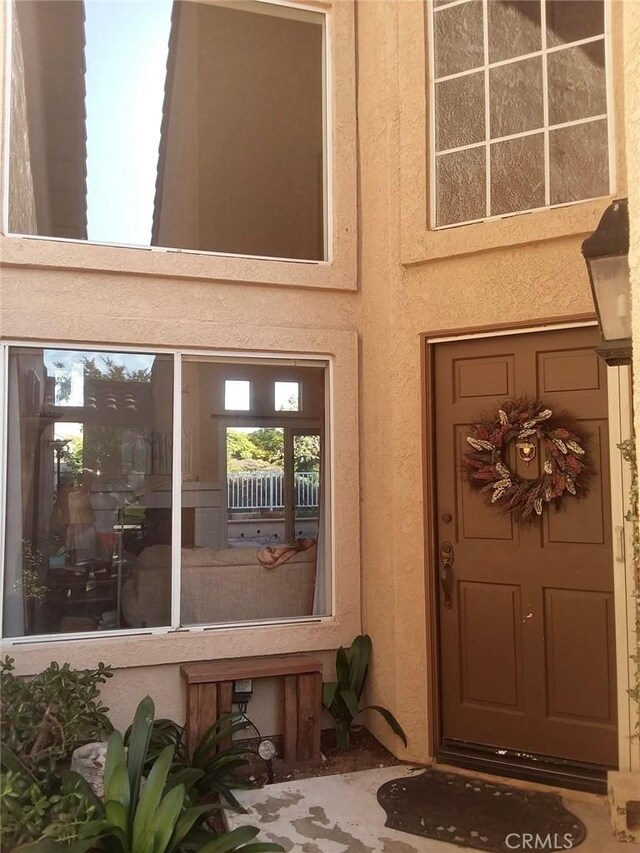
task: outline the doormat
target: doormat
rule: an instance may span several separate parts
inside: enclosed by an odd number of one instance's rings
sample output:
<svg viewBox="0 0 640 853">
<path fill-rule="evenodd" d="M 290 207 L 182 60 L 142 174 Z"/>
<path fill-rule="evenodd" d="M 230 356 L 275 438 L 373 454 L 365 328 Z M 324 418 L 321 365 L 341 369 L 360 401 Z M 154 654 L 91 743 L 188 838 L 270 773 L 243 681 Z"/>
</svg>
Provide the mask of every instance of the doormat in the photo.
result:
<svg viewBox="0 0 640 853">
<path fill-rule="evenodd" d="M 583 842 L 586 836 L 586 828 L 580 819 L 566 809 L 558 795 L 523 790 L 506 785 L 489 783 L 476 778 L 432 770 L 428 770 L 420 775 L 386 782 L 377 792 L 378 801 L 387 814 L 385 827 L 470 848 L 498 853 L 538 849 L 547 851 L 570 850 Z"/>
</svg>

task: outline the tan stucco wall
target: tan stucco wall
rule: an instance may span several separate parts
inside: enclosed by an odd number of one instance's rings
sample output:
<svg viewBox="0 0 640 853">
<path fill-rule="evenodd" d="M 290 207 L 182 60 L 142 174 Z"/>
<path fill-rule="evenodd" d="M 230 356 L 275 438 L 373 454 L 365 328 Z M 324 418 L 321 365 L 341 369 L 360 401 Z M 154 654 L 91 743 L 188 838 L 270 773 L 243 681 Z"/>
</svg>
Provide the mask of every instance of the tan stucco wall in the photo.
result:
<svg viewBox="0 0 640 853">
<path fill-rule="evenodd" d="M 632 298 L 634 401 L 634 424 L 636 439 L 640 436 L 640 352 L 640 161 L 637 154 L 640 149 L 640 3 L 627 1 L 624 6 L 625 109 L 625 131 L 628 166 L 628 188 L 630 231 L 630 245 L 629 258 Z M 635 747 L 640 751 L 640 746 Z"/>
<path fill-rule="evenodd" d="M 144 684 L 153 687 L 160 713 L 177 713 L 175 670 L 164 667 L 187 656 L 243 655 L 257 652 L 329 649 L 349 640 L 359 625 L 360 599 L 364 629 L 373 635 L 374 651 L 369 697 L 394 711 L 410 737 L 406 757 L 427 761 L 430 702 L 427 638 L 430 630 L 425 585 L 422 425 L 421 335 L 434 331 L 538 321 L 593 313 L 580 242 L 596 225 L 607 200 L 434 234 L 426 231 L 426 197 L 419 196 L 425 161 L 424 108 L 424 49 L 421 45 L 421 4 L 408 0 L 358 3 L 359 232 L 360 236 L 358 293 L 339 293 L 347 280 L 339 269 L 332 285 L 331 272 L 310 267 L 305 290 L 304 271 L 253 263 L 216 261 L 214 273 L 206 258 L 145 255 L 138 251 L 23 241 L 6 242 L 0 331 L 7 337 L 242 349 L 280 348 L 285 351 L 335 352 L 345 367 L 334 386 L 340 413 L 334 431 L 341 503 L 336 509 L 341 618 L 336 627 L 313 626 L 219 632 L 212 641 L 185 636 L 118 640 L 118 675 L 109 686 L 109 697 L 121 696 L 131 710 Z M 42 649 L 30 658 L 23 647 L 16 652 L 24 671 L 57 655 L 78 663 L 98 655 L 109 661 L 116 641 L 94 641 Z M 399 743 L 372 717 L 373 730 L 396 752 Z M 349 467 L 349 453 L 355 441 L 360 451 L 359 477 Z M 640 304 L 640 233 L 636 237 L 637 300 Z M 139 661 L 151 658 L 156 665 L 141 676 Z M 355 507 L 360 479 L 360 535 Z M 361 544 L 361 598 L 359 553 L 353 542 Z"/>
<path fill-rule="evenodd" d="M 422 4 L 403 0 L 396 3 L 363 2 L 358 5 L 360 158 L 361 162 L 361 291 L 357 324 L 361 335 L 362 575 L 364 628 L 374 637 L 374 659 L 370 699 L 390 705 L 411 736 L 407 755 L 418 760 L 431 753 L 429 737 L 430 690 L 427 645 L 429 627 L 427 594 L 425 590 L 424 519 L 429 509 L 423 502 L 421 334 L 526 322 L 535 325 L 549 319 L 594 314 L 588 280 L 580 251 L 582 239 L 594 229 L 607 200 L 434 233 L 427 230 L 424 75 L 424 48 L 419 37 L 423 27 Z M 375 732 L 391 749 L 399 746 L 384 724 L 372 715 L 370 722 Z M 618 171 L 620 182 L 624 173 L 623 147 L 618 139 Z"/>
<path fill-rule="evenodd" d="M 624 45 L 625 67 L 625 128 L 628 157 L 629 184 L 628 189 L 630 224 L 630 248 L 629 257 L 632 291 L 632 313 L 634 337 L 634 393 L 636 400 L 640 399 L 640 160 L 638 156 L 640 149 L 640 4 L 636 2 L 624 3 L 624 18 L 625 28 Z M 635 406 L 635 426 L 636 436 L 640 435 L 640 405 Z"/>
</svg>

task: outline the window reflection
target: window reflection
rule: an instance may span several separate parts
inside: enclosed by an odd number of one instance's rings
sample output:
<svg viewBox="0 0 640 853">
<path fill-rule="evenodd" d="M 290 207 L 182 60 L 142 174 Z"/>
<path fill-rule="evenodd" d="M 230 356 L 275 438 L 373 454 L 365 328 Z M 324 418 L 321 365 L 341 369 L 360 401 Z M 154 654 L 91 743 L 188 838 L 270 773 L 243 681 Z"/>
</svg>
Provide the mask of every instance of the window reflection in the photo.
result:
<svg viewBox="0 0 640 853">
<path fill-rule="evenodd" d="M 7 636 L 128 628 L 123 599 L 139 554 L 152 543 L 171 544 L 172 362 L 171 356 L 26 348 L 10 350 L 6 561 L 3 632 Z M 158 624 L 168 624 L 170 612 L 165 612 Z"/>
<path fill-rule="evenodd" d="M 324 110 L 323 105 L 324 17 L 321 13 L 247 0 L 228 3 L 158 0 L 20 0 L 14 4 L 10 160 L 10 228 L 12 232 L 134 245 L 149 245 L 258 256 L 310 259 L 325 258 Z"/>
</svg>

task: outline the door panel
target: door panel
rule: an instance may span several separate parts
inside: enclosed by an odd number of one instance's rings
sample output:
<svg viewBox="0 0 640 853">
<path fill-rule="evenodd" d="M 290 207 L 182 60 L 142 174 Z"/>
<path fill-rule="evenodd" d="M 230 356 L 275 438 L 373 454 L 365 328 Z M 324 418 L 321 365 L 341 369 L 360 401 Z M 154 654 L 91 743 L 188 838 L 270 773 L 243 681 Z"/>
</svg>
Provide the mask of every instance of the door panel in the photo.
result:
<svg viewBox="0 0 640 853">
<path fill-rule="evenodd" d="M 594 327 L 444 343 L 434 348 L 438 552 L 444 540 L 453 543 L 452 608 L 445 607 L 444 590 L 440 589 L 440 656 L 443 738 L 615 767 L 617 752 L 613 587 L 608 446 L 606 368 L 592 350 L 599 340 Z M 545 507 L 543 516 L 528 524 L 518 523 L 489 505 L 465 483 L 461 463 L 471 422 L 493 414 L 503 399 L 524 394 L 541 399 L 556 412 L 567 411 L 589 435 L 588 456 L 593 472 L 586 497 L 565 499 L 560 510 Z M 519 460 L 511 446 L 507 462 L 521 477 L 537 479 L 544 460 L 539 456 L 529 465 Z"/>
<path fill-rule="evenodd" d="M 460 625 L 461 634 L 460 647 L 462 659 L 461 671 L 462 675 L 461 692 L 462 702 L 467 705 L 479 702 L 514 710 L 522 710 L 521 633 L 520 614 L 521 608 L 519 587 L 512 585 L 462 582 L 459 586 L 461 616 Z M 491 672 L 486 672 L 483 663 L 488 656 L 492 658 Z"/>
</svg>

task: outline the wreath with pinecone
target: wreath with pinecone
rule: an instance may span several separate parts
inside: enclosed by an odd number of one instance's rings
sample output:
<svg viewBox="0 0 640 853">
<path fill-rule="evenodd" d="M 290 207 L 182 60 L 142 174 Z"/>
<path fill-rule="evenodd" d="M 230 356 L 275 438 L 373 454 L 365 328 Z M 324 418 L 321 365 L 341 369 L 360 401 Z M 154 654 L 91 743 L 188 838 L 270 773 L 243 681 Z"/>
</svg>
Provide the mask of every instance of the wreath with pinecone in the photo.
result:
<svg viewBox="0 0 640 853">
<path fill-rule="evenodd" d="M 540 401 L 523 397 L 505 401 L 492 417 L 473 424 L 466 440 L 471 449 L 463 454 L 462 464 L 470 486 L 480 491 L 490 505 L 494 505 L 518 520 L 529 520 L 542 515 L 544 505 L 555 504 L 558 508 L 566 496 L 580 496 L 586 493 L 586 480 L 590 474 L 585 447 L 586 437 L 575 420 L 565 413 L 555 415 L 553 410 Z M 515 441 L 519 459 L 527 463 L 532 462 L 540 451 L 541 475 L 535 479 L 526 479 L 513 472 L 506 463 L 506 453 L 509 445 Z"/>
</svg>

